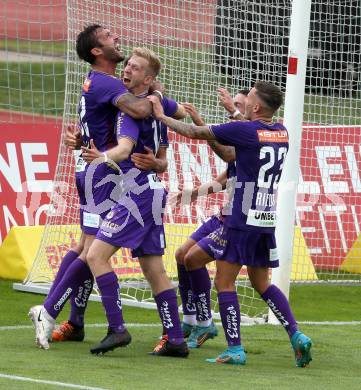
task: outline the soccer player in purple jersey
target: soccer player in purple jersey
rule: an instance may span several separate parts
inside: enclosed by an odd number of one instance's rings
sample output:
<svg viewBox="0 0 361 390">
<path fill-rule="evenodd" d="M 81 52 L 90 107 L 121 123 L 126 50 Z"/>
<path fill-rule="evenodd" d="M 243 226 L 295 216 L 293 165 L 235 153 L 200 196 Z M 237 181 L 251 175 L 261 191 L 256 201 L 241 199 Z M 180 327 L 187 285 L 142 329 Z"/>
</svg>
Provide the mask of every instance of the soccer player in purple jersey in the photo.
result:
<svg viewBox="0 0 361 390">
<path fill-rule="evenodd" d="M 240 309 L 235 288 L 235 280 L 241 268 L 245 264 L 252 285 L 268 305 L 288 333 L 295 355 L 296 367 L 305 367 L 312 360 L 310 351 L 312 344 L 311 339 L 300 332 L 287 299 L 281 291 L 269 282 L 269 268 L 278 267 L 278 257 L 274 233 L 276 222 L 276 201 L 277 189 L 288 148 L 288 133 L 283 125 L 272 121 L 273 116 L 283 102 L 282 94 L 278 87 L 266 82 L 256 82 L 247 97 L 244 116 L 249 122 L 236 121 L 219 125 L 203 126 L 188 125 L 165 116 L 157 98 L 149 97 L 153 104 L 154 115 L 171 129 L 189 138 L 215 140 L 235 147 L 237 180 L 231 209 L 224 222 L 224 226 L 209 236 L 214 241 L 214 247 L 220 252 L 216 255 L 217 271 L 215 279 L 221 318 L 229 348 L 216 358 L 207 360 L 211 362 L 245 365 L 246 355 L 241 344 L 240 329 Z"/>
<path fill-rule="evenodd" d="M 205 221 L 176 252 L 176 256 L 180 294 L 182 302 L 183 316 L 182 328 L 184 335 L 188 337 L 187 343 L 189 348 L 199 348 L 204 342 L 217 336 L 218 332 L 212 318 L 210 303 L 210 294 L 211 282 L 205 264 L 215 260 L 215 256 L 213 242 L 208 236 L 223 225 L 224 217 L 222 211 L 219 215 L 215 215 Z M 236 175 L 235 162 L 235 150 L 233 146 L 225 146 L 214 140 L 208 140 L 208 143 L 218 156 L 228 163 L 227 169 L 211 183 L 205 183 L 191 192 L 190 200 L 194 201 L 199 195 L 211 194 L 227 188 L 228 192 L 232 193 L 232 184 Z M 219 87 L 220 102 L 229 113 L 231 118 L 237 117 L 244 114 L 244 103 L 249 90 L 241 90 L 233 99 L 227 90 Z M 192 118 L 194 124 L 202 127 L 206 124 L 194 107 L 190 104 L 184 103 L 183 105 Z M 182 192 L 177 196 L 182 199 Z"/>
<path fill-rule="evenodd" d="M 76 183 L 81 204 L 80 217 L 82 233 L 78 245 L 70 250 L 63 259 L 60 267 L 43 307 L 40 305 L 30 308 L 29 315 L 35 327 L 37 344 L 42 348 L 48 349 L 55 321 L 67 299 L 71 296 L 71 311 L 70 320 L 62 326 L 68 340 L 82 341 L 84 337 L 83 320 L 87 302 L 93 286 L 93 276 L 85 260 L 87 251 L 97 232 L 101 221 L 114 203 L 109 200 L 110 195 L 116 187 L 114 183 L 110 182 L 100 185 L 104 176 L 114 171 L 104 164 L 97 167 L 93 175 L 92 185 L 85 189 L 85 180 L 88 170 L 88 166 L 83 160 L 81 155 L 76 155 Z M 119 50 L 118 36 L 102 26 L 95 24 L 85 28 L 77 37 L 76 47 L 79 58 L 91 64 L 91 69 L 84 83 L 79 104 L 79 125 L 81 130 L 82 141 L 87 146 L 91 138 L 99 150 L 104 151 L 116 145 L 117 141 L 114 131 L 115 120 L 119 109 L 136 118 L 142 118 L 148 116 L 151 112 L 151 103 L 146 99 L 139 99 L 129 92 L 121 80 L 115 77 L 116 68 L 118 63 L 124 61 L 124 54 Z M 68 144 L 77 143 L 79 137 L 75 134 Z M 89 197 L 93 201 L 88 204 Z"/>
<path fill-rule="evenodd" d="M 103 154 L 95 148 L 91 142 L 91 148 L 82 147 L 84 160 L 88 162 L 98 159 L 101 161 L 116 164 L 119 168 L 122 179 L 121 185 L 122 189 L 118 202 L 107 215 L 100 228 L 97 235 L 88 252 L 87 261 L 95 277 L 100 290 L 109 325 L 109 332 L 102 341 L 91 349 L 92 354 L 104 353 L 122 345 L 129 337 L 122 316 L 118 280 L 107 260 L 121 247 L 132 248 L 132 257 L 138 257 L 141 268 L 152 289 L 162 323 L 168 337 L 162 347 L 152 352 L 153 355 L 183 357 L 188 356 L 188 349 L 183 337 L 179 317 L 176 293 L 165 272 L 162 257 L 164 253 L 165 241 L 163 222 L 163 210 L 165 206 L 166 192 L 154 169 L 140 170 L 136 168 L 131 156 L 132 153 L 143 153 L 147 150 L 156 155 L 161 143 L 163 147 L 167 145 L 166 127 L 152 117 L 136 121 L 120 112 L 116 126 L 119 145 Z M 145 96 L 148 92 L 148 85 L 157 75 L 160 69 L 160 62 L 153 52 L 144 48 L 134 50 L 124 71 L 124 82 L 137 96 Z M 167 115 L 183 117 L 187 114 L 175 101 L 163 97 L 162 106 Z M 143 89 L 130 87 L 143 72 L 150 77 L 144 78 Z"/>
</svg>

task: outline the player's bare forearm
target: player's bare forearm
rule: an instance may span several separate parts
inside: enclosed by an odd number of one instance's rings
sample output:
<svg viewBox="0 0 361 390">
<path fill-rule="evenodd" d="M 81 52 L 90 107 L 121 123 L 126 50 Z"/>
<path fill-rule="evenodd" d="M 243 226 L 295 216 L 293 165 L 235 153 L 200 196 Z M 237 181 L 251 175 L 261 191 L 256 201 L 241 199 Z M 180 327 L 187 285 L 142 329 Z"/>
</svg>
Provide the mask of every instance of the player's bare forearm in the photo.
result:
<svg viewBox="0 0 361 390">
<path fill-rule="evenodd" d="M 152 112 L 152 105 L 149 100 L 144 98 L 142 99 L 136 97 L 130 93 L 125 93 L 119 97 L 116 104 L 119 109 L 134 118 L 139 119 L 148 117 Z"/>
<path fill-rule="evenodd" d="M 203 184 L 192 191 L 191 200 L 192 201 L 194 201 L 197 197 L 202 196 L 204 196 L 219 192 L 225 189 L 225 182 L 224 184 L 218 181 L 218 176 L 216 179 L 211 182 L 210 182 Z"/>
<path fill-rule="evenodd" d="M 118 145 L 109 150 L 105 152 L 100 152 L 96 147 L 92 139 L 90 141 L 90 148 L 82 146 L 82 156 L 84 160 L 88 163 L 90 163 L 94 160 L 100 158 L 105 162 L 111 160 L 115 162 L 120 162 L 128 158 L 132 150 L 134 143 L 131 139 L 125 137 L 118 139 Z"/>
<path fill-rule="evenodd" d="M 156 158 L 156 162 L 154 170 L 158 173 L 163 173 L 167 170 L 168 166 L 168 161 L 165 159 Z"/>
<path fill-rule="evenodd" d="M 107 151 L 106 153 L 108 160 L 112 160 L 116 162 L 120 162 L 123 161 L 128 158 L 131 151 L 131 150 L 124 149 L 122 146 L 119 145 Z"/>
<path fill-rule="evenodd" d="M 176 112 L 171 116 L 175 119 L 183 119 L 187 116 L 187 112 L 185 108 L 182 104 L 177 104 L 177 108 Z"/>
<path fill-rule="evenodd" d="M 235 148 L 232 146 L 223 145 L 218 142 L 219 141 L 213 140 L 208 140 L 207 142 L 212 149 L 223 161 L 227 162 L 231 162 L 235 161 L 236 157 L 235 154 Z"/>
<path fill-rule="evenodd" d="M 195 139 L 211 140 L 216 138 L 210 130 L 208 126 L 197 126 L 193 124 L 188 124 L 163 115 L 158 118 L 160 120 L 171 129 L 177 133 L 182 135 L 188 138 Z"/>
</svg>

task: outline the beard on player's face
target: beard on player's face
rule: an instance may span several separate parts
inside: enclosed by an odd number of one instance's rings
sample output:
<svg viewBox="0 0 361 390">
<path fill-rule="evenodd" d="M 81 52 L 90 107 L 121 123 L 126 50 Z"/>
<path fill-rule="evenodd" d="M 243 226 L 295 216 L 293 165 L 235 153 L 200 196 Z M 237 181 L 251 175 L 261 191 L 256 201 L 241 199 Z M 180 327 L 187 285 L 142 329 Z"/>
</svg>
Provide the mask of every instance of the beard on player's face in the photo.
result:
<svg viewBox="0 0 361 390">
<path fill-rule="evenodd" d="M 119 50 L 113 46 L 103 46 L 102 49 L 104 58 L 112 62 L 117 63 L 124 61 L 125 57 L 125 55 Z"/>
<path fill-rule="evenodd" d="M 109 61 L 110 61 L 114 63 L 119 63 L 123 61 L 124 61 L 125 57 L 124 53 L 121 51 L 118 43 L 117 40 L 113 40 L 115 41 L 105 43 L 100 45 L 100 49 L 101 49 L 103 53 L 103 57 Z"/>
</svg>

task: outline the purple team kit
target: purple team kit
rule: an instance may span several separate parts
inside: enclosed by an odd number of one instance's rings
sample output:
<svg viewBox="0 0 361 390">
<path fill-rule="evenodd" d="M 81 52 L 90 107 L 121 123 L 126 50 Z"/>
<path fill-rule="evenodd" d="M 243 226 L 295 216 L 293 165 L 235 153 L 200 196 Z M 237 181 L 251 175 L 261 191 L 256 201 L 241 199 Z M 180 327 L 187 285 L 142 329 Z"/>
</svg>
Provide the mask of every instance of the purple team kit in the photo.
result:
<svg viewBox="0 0 361 390">
<path fill-rule="evenodd" d="M 276 200 L 278 183 L 288 149 L 288 133 L 282 124 L 276 123 L 270 125 L 260 121 L 252 122 L 233 122 L 209 127 L 218 141 L 224 144 L 234 146 L 236 150 L 236 164 L 230 163 L 227 170 L 228 179 L 236 177 L 233 193 L 229 205 L 223 208 L 221 217 L 213 216 L 192 234 L 191 238 L 214 259 L 221 259 L 242 264 L 260 267 L 278 267 L 278 258 L 274 233 L 276 222 Z M 135 167 L 130 158 L 118 164 L 117 169 L 107 164 L 99 164 L 94 167 L 86 164 L 79 155 L 76 162 L 76 180 L 81 206 L 80 218 L 82 230 L 114 246 L 131 248 L 134 257 L 150 254 L 160 255 L 164 253 L 165 239 L 163 224 L 163 214 L 166 198 L 166 191 L 154 171 L 140 171 Z M 101 72 L 91 71 L 85 81 L 79 107 L 80 122 L 84 145 L 88 145 L 92 137 L 99 151 L 104 151 L 116 145 L 118 137 L 128 137 L 136 143 L 133 152 L 142 153 L 145 146 L 150 147 L 155 155 L 159 147 L 168 145 L 167 128 L 152 117 L 145 119 L 135 120 L 119 111 L 115 104 L 121 94 L 128 92 L 121 80 Z M 164 98 L 162 103 L 166 116 L 172 116 L 178 107 L 175 101 Z M 91 181 L 86 186 L 86 181 L 89 176 Z M 116 116 L 116 128 L 112 127 Z M 92 109 L 97 105 L 102 109 Z M 93 125 L 89 130 L 88 122 Z"/>
<path fill-rule="evenodd" d="M 94 143 L 99 151 L 103 152 L 117 145 L 117 140 L 114 128 L 114 124 L 119 110 L 115 105 L 120 95 L 128 92 L 128 91 L 121 80 L 108 74 L 92 70 L 89 73 L 83 85 L 82 94 L 78 108 L 79 122 L 82 135 L 83 144 L 88 147 L 90 146 L 90 139 L 93 139 Z M 80 203 L 80 223 L 82 231 L 87 234 L 96 235 L 102 220 L 106 215 L 115 202 L 110 200 L 116 196 L 111 196 L 113 191 L 117 192 L 117 179 L 111 180 L 103 184 L 104 178 L 109 177 L 114 178 L 117 172 L 106 164 L 100 164 L 94 165 L 85 163 L 78 151 L 76 151 L 76 182 Z"/>
<path fill-rule="evenodd" d="M 212 258 L 254 267 L 278 267 L 279 263 L 274 232 L 276 224 L 276 205 L 277 189 L 288 147 L 288 132 L 281 123 L 267 124 L 261 121 L 251 122 L 233 122 L 209 127 L 218 141 L 224 144 L 234 146 L 236 150 L 236 181 L 233 195 L 229 205 L 222 210 L 223 222 L 214 216 L 191 236 L 202 249 L 208 253 Z M 204 234 L 209 231 L 208 235 Z"/>
<path fill-rule="evenodd" d="M 166 191 L 162 183 L 153 170 L 138 170 L 130 158 L 119 163 L 122 190 L 122 194 L 117 203 L 106 216 L 97 235 L 97 239 L 101 240 L 118 247 L 127 247 L 132 249 L 132 256 L 137 257 L 145 255 L 164 255 L 165 237 L 163 223 L 163 212 L 166 200 Z M 168 147 L 167 128 L 151 116 L 145 119 L 135 120 L 123 113 L 119 113 L 116 121 L 117 138 L 127 137 L 133 140 L 135 144 L 133 152 L 140 153 L 145 152 L 144 146 L 148 146 L 156 156 L 159 146 Z M 177 109 L 177 102 L 163 97 L 162 104 L 167 115 L 173 116 Z"/>
<path fill-rule="evenodd" d="M 76 160 L 76 181 L 80 202 L 80 221 L 82 230 L 88 234 L 97 235 L 97 238 L 115 246 L 131 248 L 134 257 L 150 254 L 160 255 L 164 253 L 165 239 L 163 224 L 163 211 L 166 199 L 166 190 L 154 171 L 141 171 L 136 168 L 130 158 L 120 163 L 115 167 L 109 164 L 86 164 L 79 154 Z M 82 96 L 79 105 L 79 114 L 83 143 L 89 147 L 91 138 L 100 152 L 116 146 L 118 137 L 127 137 L 133 140 L 135 144 L 133 152 L 140 153 L 145 151 L 145 146 L 150 147 L 155 155 L 160 147 L 168 147 L 167 127 L 152 117 L 146 119 L 136 120 L 119 111 L 115 104 L 120 95 L 128 92 L 120 79 L 101 72 L 91 71 L 88 76 L 83 86 Z M 177 102 L 163 97 L 162 104 L 167 115 L 171 116 L 177 111 Z M 90 122 L 91 128 L 87 127 Z"/>
</svg>

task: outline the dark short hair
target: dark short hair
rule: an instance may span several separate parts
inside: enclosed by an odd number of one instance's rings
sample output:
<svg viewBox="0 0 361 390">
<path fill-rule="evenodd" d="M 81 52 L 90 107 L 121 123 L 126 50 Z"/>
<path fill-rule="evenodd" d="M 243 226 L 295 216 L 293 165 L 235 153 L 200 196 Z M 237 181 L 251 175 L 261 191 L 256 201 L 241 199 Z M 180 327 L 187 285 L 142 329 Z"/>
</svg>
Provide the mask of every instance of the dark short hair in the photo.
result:
<svg viewBox="0 0 361 390">
<path fill-rule="evenodd" d="M 238 91 L 238 94 L 243 94 L 241 95 L 247 96 L 250 91 L 249 89 L 242 89 Z"/>
<path fill-rule="evenodd" d="M 260 99 L 264 102 L 267 107 L 275 112 L 278 110 L 283 103 L 283 95 L 279 87 L 271 83 L 263 81 L 257 81 L 254 85 L 256 92 Z"/>
<path fill-rule="evenodd" d="M 102 26 L 98 24 L 94 24 L 86 26 L 78 35 L 76 42 L 76 50 L 79 58 L 91 64 L 95 62 L 96 58 L 91 52 L 92 48 L 101 46 L 98 41 L 96 35 L 96 31 L 100 28 L 102 28 Z"/>
</svg>

